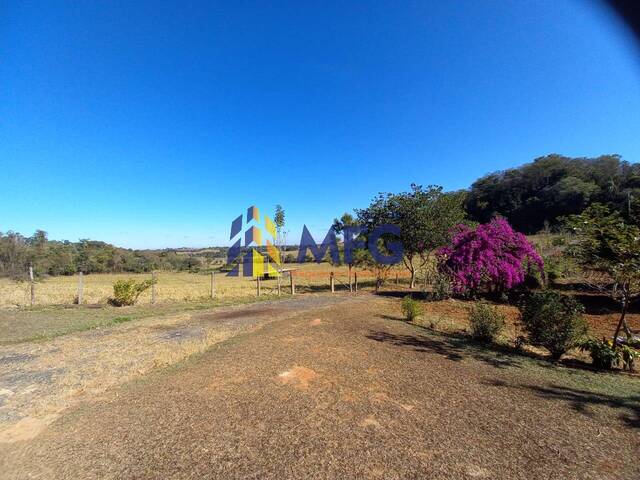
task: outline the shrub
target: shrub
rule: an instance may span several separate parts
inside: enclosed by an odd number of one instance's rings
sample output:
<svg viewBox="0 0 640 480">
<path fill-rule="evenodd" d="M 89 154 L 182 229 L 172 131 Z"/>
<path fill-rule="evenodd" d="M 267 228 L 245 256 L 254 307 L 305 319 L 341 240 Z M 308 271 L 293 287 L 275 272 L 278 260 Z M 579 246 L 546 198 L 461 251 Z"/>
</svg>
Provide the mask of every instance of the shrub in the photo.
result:
<svg viewBox="0 0 640 480">
<path fill-rule="evenodd" d="M 458 293 L 476 293 L 482 288 L 503 292 L 523 283 L 527 274 L 533 267 L 543 274 L 543 260 L 532 245 L 523 234 L 514 231 L 506 220 L 498 218 L 487 224 L 478 225 L 475 229 L 460 225 L 449 246 L 442 248 L 437 252 L 440 270 L 449 273 L 452 279 L 454 291 Z"/>
<path fill-rule="evenodd" d="M 602 340 L 590 339 L 584 342 L 580 347 L 582 351 L 588 351 L 591 357 L 594 367 L 602 369 L 611 369 L 618 364 L 622 368 L 630 371 L 634 370 L 634 360 L 640 356 L 640 352 L 628 345 L 620 345 L 615 349 L 612 340 L 602 339 Z"/>
<path fill-rule="evenodd" d="M 583 343 L 579 348 L 583 351 L 588 351 L 592 360 L 594 367 L 601 369 L 612 369 L 617 360 L 619 354 L 613 347 L 613 342 L 605 339 L 602 340 L 590 339 Z"/>
<path fill-rule="evenodd" d="M 620 355 L 619 363 L 623 369 L 631 371 L 635 371 L 634 364 L 636 358 L 640 357 L 640 352 L 634 348 L 628 345 L 620 345 L 617 350 Z"/>
<path fill-rule="evenodd" d="M 476 339 L 485 342 L 490 342 L 494 341 L 504 328 L 505 324 L 505 316 L 495 307 L 483 302 L 476 302 L 470 310 L 469 316 L 469 320 L 472 336 Z"/>
<path fill-rule="evenodd" d="M 155 283 L 152 279 L 141 281 L 137 281 L 134 279 L 128 279 L 126 280 L 118 280 L 113 284 L 114 296 L 108 300 L 110 304 L 116 306 L 129 306 L 133 305 L 141 294 Z"/>
<path fill-rule="evenodd" d="M 420 303 L 409 296 L 405 296 L 402 302 L 401 308 L 406 320 L 412 322 L 423 315 L 423 309 Z"/>
<path fill-rule="evenodd" d="M 446 273 L 438 271 L 435 275 L 432 282 L 432 289 L 431 298 L 434 300 L 442 300 L 449 299 L 452 294 L 451 281 L 450 277 Z"/>
<path fill-rule="evenodd" d="M 535 293 L 528 297 L 520 308 L 521 320 L 528 335 L 528 340 L 531 344 L 541 346 L 549 350 L 553 359 L 557 360 L 571 348 L 578 346 L 587 332 L 587 325 L 582 315 L 584 308 L 580 303 L 571 297 L 565 296 L 553 291 L 544 291 Z"/>
</svg>

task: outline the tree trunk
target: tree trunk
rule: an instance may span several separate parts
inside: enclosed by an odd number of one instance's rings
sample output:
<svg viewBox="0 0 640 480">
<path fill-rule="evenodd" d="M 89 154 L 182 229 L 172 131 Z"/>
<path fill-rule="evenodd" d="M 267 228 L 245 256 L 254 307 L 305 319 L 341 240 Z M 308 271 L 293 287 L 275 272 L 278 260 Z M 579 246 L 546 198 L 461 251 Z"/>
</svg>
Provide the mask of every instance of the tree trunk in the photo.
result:
<svg viewBox="0 0 640 480">
<path fill-rule="evenodd" d="M 617 345 L 617 339 L 623 324 L 626 326 L 625 318 L 626 314 L 627 307 L 626 305 L 626 301 L 623 301 L 622 310 L 620 318 L 615 331 L 613 339 L 614 341 L 614 349 Z M 627 331 L 628 327 L 624 330 Z"/>
<path fill-rule="evenodd" d="M 413 256 L 405 256 L 404 258 L 403 256 L 403 261 L 406 267 L 410 272 L 410 288 L 413 289 L 415 288 L 415 268 L 413 264 Z"/>
<path fill-rule="evenodd" d="M 632 333 L 628 326 L 626 322 L 626 315 L 630 299 L 629 296 L 628 288 L 624 286 L 623 293 L 622 306 L 621 315 L 614 334 L 614 349 L 617 345 L 617 339 L 621 329 L 625 329 L 624 330 L 627 335 L 631 337 Z"/>
</svg>

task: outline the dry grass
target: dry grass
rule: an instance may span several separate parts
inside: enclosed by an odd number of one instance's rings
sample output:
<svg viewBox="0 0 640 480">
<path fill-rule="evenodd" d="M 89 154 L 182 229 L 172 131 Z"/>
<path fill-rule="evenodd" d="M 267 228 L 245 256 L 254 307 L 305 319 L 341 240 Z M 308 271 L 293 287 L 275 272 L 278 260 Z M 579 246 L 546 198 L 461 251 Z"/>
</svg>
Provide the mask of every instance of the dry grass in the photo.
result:
<svg viewBox="0 0 640 480">
<path fill-rule="evenodd" d="M 524 356 L 479 345 L 461 336 L 435 333 L 396 320 L 400 301 L 382 296 L 350 296 L 351 303 L 334 305 L 320 312 L 314 307 L 286 321 L 274 322 L 253 333 L 236 337 L 215 350 L 117 389 L 106 390 L 101 401 L 71 411 L 30 441 L 0 445 L 4 478 L 170 478 L 190 476 L 196 478 L 502 478 L 574 478 L 607 479 L 638 478 L 640 410 L 637 378 L 565 368 Z"/>
<path fill-rule="evenodd" d="M 186 302 L 201 301 L 210 297 L 210 276 L 206 274 L 179 272 L 159 272 L 156 288 L 158 302 Z M 336 289 L 343 290 L 348 287 L 348 270 L 346 266 L 335 267 L 325 263 L 320 264 L 308 263 L 303 265 L 287 264 L 286 268 L 295 268 L 294 276 L 298 291 L 303 292 L 329 288 L 329 273 L 334 270 L 336 277 Z M 52 277 L 37 281 L 35 287 L 36 306 L 73 304 L 78 291 L 78 276 Z M 133 278 L 142 280 L 150 278 L 150 274 L 92 274 L 84 276 L 83 299 L 85 304 L 106 304 L 113 291 L 113 282 L 122 279 Z M 216 297 L 239 297 L 256 295 L 255 281 L 249 278 L 239 277 L 228 277 L 221 272 L 215 275 Z M 0 282 L 0 308 L 23 307 L 30 305 L 30 287 L 28 282 L 19 282 L 2 278 Z M 358 270 L 359 284 L 365 288 L 374 281 L 374 275 L 370 272 Z M 262 290 L 266 295 L 277 292 L 277 280 L 262 281 Z M 139 304 L 151 303 L 151 293 L 149 289 L 138 300 Z M 286 273 L 282 279 L 282 287 L 284 292 L 288 291 L 289 279 Z M 406 276 L 405 272 L 399 272 L 401 279 Z"/>
</svg>

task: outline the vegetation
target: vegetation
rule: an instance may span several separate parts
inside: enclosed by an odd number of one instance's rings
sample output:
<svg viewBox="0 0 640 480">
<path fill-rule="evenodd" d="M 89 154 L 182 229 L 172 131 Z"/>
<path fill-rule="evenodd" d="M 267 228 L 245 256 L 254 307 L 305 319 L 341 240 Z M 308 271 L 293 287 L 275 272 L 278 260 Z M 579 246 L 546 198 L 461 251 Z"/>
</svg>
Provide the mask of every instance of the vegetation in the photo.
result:
<svg viewBox="0 0 640 480">
<path fill-rule="evenodd" d="M 600 340 L 590 339 L 583 343 L 579 348 L 583 351 L 588 351 L 592 359 L 593 364 L 596 368 L 603 369 L 612 369 L 619 357 L 619 353 L 613 348 L 613 342 L 605 339 Z"/>
<path fill-rule="evenodd" d="M 630 302 L 640 294 L 640 227 L 627 221 L 617 212 L 612 212 L 608 207 L 597 204 L 590 207 L 580 215 L 571 217 L 569 223 L 577 236 L 577 243 L 572 250 L 578 260 L 583 267 L 601 275 L 595 282 L 596 286 L 607 291 L 611 297 L 619 302 L 621 314 L 614 335 L 614 348 L 616 347 L 619 331 L 623 328 L 629 338 L 633 335 L 626 322 L 626 316 Z"/>
<path fill-rule="evenodd" d="M 18 279 L 25 279 L 29 266 L 32 265 L 36 276 L 72 275 L 80 271 L 87 273 L 143 273 L 155 270 L 172 271 L 198 271 L 205 267 L 207 262 L 211 262 L 218 258 L 224 258 L 225 248 L 211 249 L 196 256 L 184 251 L 176 250 L 134 250 L 119 248 L 104 242 L 88 240 L 82 240 L 74 243 L 66 241 L 54 241 L 48 240 L 46 231 L 38 230 L 29 238 L 14 232 L 0 233 L 0 275 Z"/>
<path fill-rule="evenodd" d="M 627 345 L 616 347 L 613 341 L 605 339 L 600 340 L 590 339 L 583 343 L 580 347 L 582 351 L 588 351 L 592 359 L 593 364 L 596 368 L 605 369 L 611 369 L 615 366 L 619 366 L 624 369 L 631 371 L 634 370 L 634 360 L 640 356 L 640 352 L 633 348 Z"/>
<path fill-rule="evenodd" d="M 521 321 L 528 335 L 528 340 L 531 344 L 544 347 L 550 352 L 553 359 L 557 360 L 571 348 L 581 345 L 587 332 L 587 325 L 583 317 L 584 308 L 578 301 L 571 297 L 563 295 L 557 292 L 548 290 L 542 292 L 534 293 L 528 297 L 520 308 L 521 314 Z"/>
<path fill-rule="evenodd" d="M 390 193 L 382 194 L 375 198 L 367 208 L 356 211 L 359 223 L 367 230 L 371 230 L 376 226 L 386 224 L 397 225 L 400 229 L 400 240 L 403 246 L 404 256 L 403 261 L 411 276 L 410 284 L 411 288 L 415 287 L 416 270 L 426 265 L 434 250 L 446 244 L 450 238 L 453 227 L 463 222 L 465 218 L 464 205 L 465 192 L 443 192 L 442 187 L 434 186 L 423 187 L 413 184 L 410 192 L 395 194 Z"/>
<path fill-rule="evenodd" d="M 335 233 L 339 235 L 342 234 L 346 234 L 345 229 L 355 228 L 358 225 L 356 220 L 352 215 L 348 213 L 344 213 L 340 219 L 334 219 L 332 227 Z M 358 258 L 358 252 L 354 252 L 356 253 L 349 258 L 344 257 L 348 267 L 349 273 L 348 272 L 349 283 L 351 286 L 352 278 L 352 270 L 356 263 L 364 263 L 362 258 Z"/>
<path fill-rule="evenodd" d="M 277 247 L 279 251 L 281 259 L 284 261 L 284 248 L 286 245 L 286 236 L 287 232 L 284 230 L 285 224 L 285 212 L 282 206 L 278 204 L 275 208 L 274 222 L 276 226 L 276 241 Z"/>
<path fill-rule="evenodd" d="M 527 274 L 533 267 L 543 272 L 543 261 L 531 243 L 521 234 L 514 231 L 505 219 L 497 218 L 486 224 L 480 225 L 475 228 L 460 225 L 450 244 L 438 250 L 439 268 L 451 276 L 453 288 L 457 293 L 469 293 L 476 295 L 481 289 L 503 292 L 523 283 Z"/>
<path fill-rule="evenodd" d="M 515 168 L 490 174 L 473 183 L 468 194 L 466 205 L 467 213 L 472 220 L 485 223 L 497 215 L 505 217 L 517 230 L 527 234 L 535 233 L 548 226 L 558 226 L 562 217 L 580 213 L 593 203 L 601 203 L 622 214 L 638 219 L 636 212 L 640 212 L 640 205 L 636 199 L 640 199 L 640 164 L 631 164 L 622 160 L 619 155 L 606 155 L 595 158 L 571 158 L 554 154 L 536 159 L 531 163 Z"/>
<path fill-rule="evenodd" d="M 434 300 L 444 300 L 449 298 L 453 295 L 452 282 L 450 277 L 445 271 L 438 270 L 434 273 L 431 284 L 432 285 L 431 298 Z"/>
<path fill-rule="evenodd" d="M 505 317 L 496 307 L 484 302 L 476 302 L 471 308 L 469 314 L 469 320 L 472 336 L 476 339 L 480 341 L 489 343 L 495 341 L 504 328 L 505 324 Z"/>
<path fill-rule="evenodd" d="M 404 297 L 401 304 L 401 308 L 406 320 L 410 322 L 414 322 L 417 319 L 423 316 L 424 312 L 422 306 L 419 302 L 415 300 L 409 295 Z"/>
<path fill-rule="evenodd" d="M 638 353 L 632 331 L 627 321 L 630 304 L 640 295 L 640 167 L 612 154 L 592 159 L 548 155 L 524 166 L 487 176 L 475 182 L 469 191 L 445 192 L 438 186 L 411 185 L 410 191 L 379 194 L 368 206 L 334 220 L 333 231 L 346 236 L 352 228 L 362 227 L 354 240 L 361 246 L 374 240 L 366 233 L 385 223 L 399 227 L 400 235 L 385 234 L 377 239 L 377 250 L 388 255 L 400 241 L 403 248 L 403 263 L 408 273 L 410 288 L 414 289 L 420 273 L 431 286 L 430 299 L 439 300 L 459 295 L 503 294 L 517 287 L 526 299 L 519 309 L 529 343 L 547 348 L 555 360 L 577 345 L 590 354 L 598 368 L 631 368 Z M 38 230 L 29 238 L 13 232 L 0 233 L 0 276 L 24 280 L 31 265 L 37 278 L 34 285 L 21 285 L 4 278 L 0 283 L 2 305 L 70 304 L 78 289 L 77 279 L 63 280 L 80 271 L 85 273 L 208 272 L 214 269 L 228 270 L 225 247 L 202 250 L 130 250 L 87 239 L 77 242 L 49 241 L 45 231 Z M 569 289 L 567 278 L 583 280 L 620 303 L 620 313 L 613 339 L 583 341 L 587 330 L 582 307 L 575 299 L 549 290 L 530 294 L 542 284 Z M 149 276 L 127 279 L 110 277 L 111 283 L 101 280 L 109 275 L 84 276 L 84 302 L 133 305 L 138 299 L 148 302 Z M 395 267 L 377 262 L 366 248 L 357 248 L 344 260 L 348 268 L 333 264 L 331 268 L 337 278 L 338 288 L 351 286 L 353 269 L 357 267 L 360 286 L 374 284 L 378 292 Z M 492 342 L 504 328 L 505 318 L 496 307 L 477 302 L 468 313 L 471 332 L 476 339 Z M 173 287 L 161 280 L 161 301 L 210 299 L 210 279 L 205 275 L 186 275 Z M 295 273 L 298 291 L 313 291 L 328 283 L 328 271 L 315 264 Z M 274 217 L 277 233 L 276 243 L 285 262 L 295 261 L 298 247 L 286 243 L 284 208 L 277 204 Z M 254 284 L 236 279 L 232 281 L 220 276 L 216 284 L 217 296 L 254 296 Z M 408 297 L 401 302 L 404 315 L 410 322 L 423 315 L 421 304 Z M 61 276 L 59 292 L 54 287 L 48 276 Z M 528 240 L 521 232 L 531 233 L 542 231 Z M 262 287 L 267 295 L 271 285 L 266 282 Z M 31 288 L 35 288 L 35 301 L 31 301 Z M 345 243 L 337 246 L 345 254 Z M 561 226 L 570 228 L 556 233 Z M 501 295 L 507 301 L 514 296 Z"/>
<path fill-rule="evenodd" d="M 156 281 L 151 279 L 140 281 L 133 279 L 128 279 L 126 280 L 119 280 L 114 283 L 113 288 L 114 293 L 113 297 L 109 299 L 109 303 L 114 306 L 129 306 L 134 305 L 140 295 L 154 284 Z"/>
</svg>

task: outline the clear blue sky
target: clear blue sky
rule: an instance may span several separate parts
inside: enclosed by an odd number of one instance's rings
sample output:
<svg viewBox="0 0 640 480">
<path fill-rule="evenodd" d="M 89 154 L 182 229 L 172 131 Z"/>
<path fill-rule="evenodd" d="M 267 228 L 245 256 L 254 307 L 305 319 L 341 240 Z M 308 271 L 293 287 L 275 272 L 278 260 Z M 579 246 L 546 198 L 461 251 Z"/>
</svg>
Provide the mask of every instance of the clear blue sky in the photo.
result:
<svg viewBox="0 0 640 480">
<path fill-rule="evenodd" d="M 304 222 L 317 237 L 325 233 L 333 218 L 354 207 L 364 207 L 378 191 L 406 191 L 411 183 L 443 185 L 447 189 L 467 188 L 474 179 L 491 171 L 516 166 L 551 152 L 580 157 L 619 152 L 627 161 L 640 161 L 640 51 L 615 16 L 595 1 L 479 1 L 425 2 L 242 2 L 114 2 L 2 2 L 0 10 L 0 231 L 13 230 L 28 234 L 41 227 L 56 239 L 93 238 L 132 248 L 227 245 L 230 221 L 252 204 L 271 211 L 276 203 L 284 205 L 292 238 L 299 237 Z"/>
</svg>

